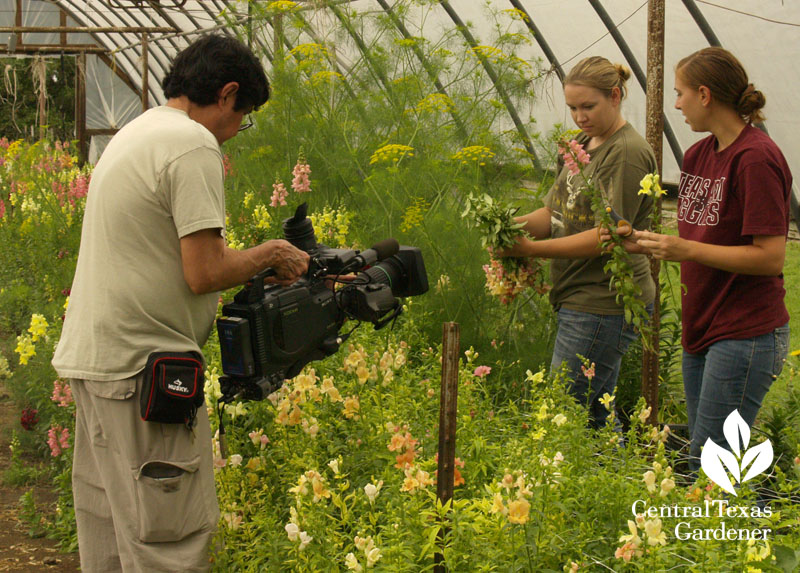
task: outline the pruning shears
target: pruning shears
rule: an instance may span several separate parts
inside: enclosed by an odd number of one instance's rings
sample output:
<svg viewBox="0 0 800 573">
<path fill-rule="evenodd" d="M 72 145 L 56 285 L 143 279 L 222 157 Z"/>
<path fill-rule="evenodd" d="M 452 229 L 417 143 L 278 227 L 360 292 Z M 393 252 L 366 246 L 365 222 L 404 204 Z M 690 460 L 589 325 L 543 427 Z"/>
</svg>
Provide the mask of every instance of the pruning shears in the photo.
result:
<svg viewBox="0 0 800 573">
<path fill-rule="evenodd" d="M 633 227 L 631 223 L 627 220 L 621 216 L 609 205 L 605 209 L 612 219 L 616 224 L 618 228 L 622 225 L 627 225 L 629 230 L 626 234 L 619 236 L 625 237 L 629 237 L 633 232 Z"/>
</svg>

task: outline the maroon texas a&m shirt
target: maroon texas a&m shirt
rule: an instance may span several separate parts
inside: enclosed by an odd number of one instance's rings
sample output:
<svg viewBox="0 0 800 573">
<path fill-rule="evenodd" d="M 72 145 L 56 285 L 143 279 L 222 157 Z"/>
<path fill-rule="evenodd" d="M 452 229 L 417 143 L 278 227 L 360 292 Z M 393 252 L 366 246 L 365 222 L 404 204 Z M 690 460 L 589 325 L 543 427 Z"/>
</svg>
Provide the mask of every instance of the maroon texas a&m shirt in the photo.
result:
<svg viewBox="0 0 800 573">
<path fill-rule="evenodd" d="M 716 138 L 712 135 L 693 145 L 685 154 L 680 180 L 678 206 L 678 227 L 680 237 L 705 243 L 724 245 L 750 245 L 756 235 L 788 235 L 792 176 L 785 158 L 775 143 L 761 131 L 748 124 L 731 145 L 720 152 L 716 152 Z M 783 276 L 758 276 L 727 272 L 685 260 L 681 265 L 681 279 L 686 288 L 682 295 L 683 347 L 689 353 L 699 353 L 715 342 L 724 339 L 745 339 L 765 334 L 787 323 L 789 318 L 784 302 Z"/>
</svg>

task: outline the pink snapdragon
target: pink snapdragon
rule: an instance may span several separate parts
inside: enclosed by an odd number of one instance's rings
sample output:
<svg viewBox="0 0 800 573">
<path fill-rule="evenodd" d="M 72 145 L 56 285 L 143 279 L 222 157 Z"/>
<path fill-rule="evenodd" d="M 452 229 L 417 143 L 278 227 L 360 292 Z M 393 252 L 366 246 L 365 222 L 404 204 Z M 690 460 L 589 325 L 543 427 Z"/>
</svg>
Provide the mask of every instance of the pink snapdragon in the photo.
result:
<svg viewBox="0 0 800 573">
<path fill-rule="evenodd" d="M 263 430 L 259 429 L 251 432 L 248 435 L 254 445 L 260 447 L 261 450 L 265 449 L 269 441 L 268 437 L 263 434 Z"/>
<path fill-rule="evenodd" d="M 57 402 L 59 407 L 66 407 L 73 402 L 73 398 L 70 384 L 58 379 L 54 381 L 54 389 L 51 398 L 52 402 Z"/>
<path fill-rule="evenodd" d="M 48 442 L 51 452 L 51 456 L 57 457 L 65 450 L 69 448 L 69 440 L 70 434 L 68 428 L 63 428 L 59 425 L 53 425 L 48 431 Z"/>
<path fill-rule="evenodd" d="M 550 288 L 543 280 L 541 273 L 541 260 L 528 257 L 522 258 L 495 258 L 490 247 L 490 263 L 482 266 L 486 277 L 486 287 L 490 294 L 499 297 L 502 304 L 509 304 L 523 291 L 527 288 L 534 288 L 540 295 L 548 292 Z"/>
<path fill-rule="evenodd" d="M 577 175 L 581 169 L 580 165 L 588 165 L 590 161 L 590 156 L 584 149 L 582 144 L 573 139 L 568 142 L 566 147 L 559 144 L 558 151 L 562 156 L 569 171 L 573 175 Z"/>
<path fill-rule="evenodd" d="M 63 206 L 67 190 L 66 186 L 59 181 L 53 180 L 51 183 L 51 189 L 53 194 L 57 199 L 60 206 Z"/>
<path fill-rule="evenodd" d="M 223 154 L 223 160 L 224 176 L 227 177 L 233 174 L 233 167 L 232 162 L 228 154 Z"/>
<path fill-rule="evenodd" d="M 615 556 L 617 559 L 621 559 L 626 562 L 630 562 L 632 558 L 636 555 L 638 548 L 635 544 L 629 541 L 622 546 L 617 548 L 615 552 Z"/>
<path fill-rule="evenodd" d="M 303 158 L 300 158 L 292 171 L 293 178 L 291 186 L 294 191 L 298 193 L 311 192 L 310 181 L 311 167 L 305 162 Z"/>
<path fill-rule="evenodd" d="M 485 365 L 481 365 L 477 367 L 476 367 L 473 373 L 473 375 L 477 377 L 481 377 L 481 378 L 486 376 L 492 371 L 491 367 Z"/>
<path fill-rule="evenodd" d="M 88 192 L 90 178 L 86 175 L 78 175 L 70 184 L 69 192 L 70 202 L 73 203 L 73 201 L 87 196 Z"/>
<path fill-rule="evenodd" d="M 286 200 L 288 193 L 283 183 L 278 179 L 273 185 L 273 192 L 271 198 L 271 207 L 283 206 L 287 205 Z"/>
</svg>

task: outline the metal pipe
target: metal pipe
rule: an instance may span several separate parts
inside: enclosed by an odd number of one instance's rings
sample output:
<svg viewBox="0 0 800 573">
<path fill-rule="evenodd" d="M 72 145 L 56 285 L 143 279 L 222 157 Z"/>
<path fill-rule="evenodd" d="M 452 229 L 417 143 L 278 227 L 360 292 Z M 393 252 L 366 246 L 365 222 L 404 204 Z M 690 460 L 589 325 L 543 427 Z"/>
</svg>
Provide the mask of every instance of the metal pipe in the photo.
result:
<svg viewBox="0 0 800 573">
<path fill-rule="evenodd" d="M 49 53 L 57 54 L 96 53 L 105 53 L 108 51 L 106 48 L 94 45 L 69 45 L 65 46 L 55 45 L 24 45 L 15 47 L 4 44 L 0 44 L 0 51 L 16 54 L 26 54 Z"/>
<path fill-rule="evenodd" d="M 426 72 L 436 88 L 437 92 L 449 98 L 446 89 L 439 79 L 438 75 L 431 65 L 418 45 L 415 42 L 412 46 L 412 50 L 421 63 Z M 405 39 L 412 39 L 412 36 L 401 20 L 388 4 L 385 0 L 377 0 L 380 5 L 384 10 Z M 466 142 L 467 138 L 467 131 L 463 123 L 460 119 L 455 109 L 448 105 L 448 110 L 462 139 Z"/>
<path fill-rule="evenodd" d="M 622 36 L 617 27 L 604 8 L 600 0 L 588 0 L 590 5 L 594 8 L 596 12 L 617 44 L 641 87 L 646 93 L 647 89 L 647 82 L 646 77 L 626 41 Z M 663 113 L 664 132 L 671 150 L 679 166 L 682 165 L 683 157 L 683 153 L 667 117 Z"/>
<path fill-rule="evenodd" d="M 519 0 L 509 0 L 512 5 L 516 9 L 523 13 L 525 17 L 524 22 L 532 34 L 534 38 L 539 45 L 551 65 L 557 76 L 562 83 L 565 77 L 565 74 L 555 54 L 550 47 L 544 36 L 534 22 L 530 15 L 523 6 Z"/>
<path fill-rule="evenodd" d="M 499 81 L 499 77 L 489 61 L 480 53 L 476 52 L 478 58 L 504 104 L 521 137 L 522 142 L 531 158 L 535 168 L 539 170 L 543 169 L 538 159 L 530 137 L 513 103 L 505 90 Z M 460 31 L 471 48 L 475 48 L 478 44 L 463 22 L 447 0 L 440 0 L 440 4 Z"/>
<path fill-rule="evenodd" d="M 9 27 L 0 27 L 0 33 L 90 33 L 167 33 L 178 32 L 176 28 L 162 27 L 90 27 L 82 26 L 78 27 L 60 26 L 15 26 Z"/>
</svg>

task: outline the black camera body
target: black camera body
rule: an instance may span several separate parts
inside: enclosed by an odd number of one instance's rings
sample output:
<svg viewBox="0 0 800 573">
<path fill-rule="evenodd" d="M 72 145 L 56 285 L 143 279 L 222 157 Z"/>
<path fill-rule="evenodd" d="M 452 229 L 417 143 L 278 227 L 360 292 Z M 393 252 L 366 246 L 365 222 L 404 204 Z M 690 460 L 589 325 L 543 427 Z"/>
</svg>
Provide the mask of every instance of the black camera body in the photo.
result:
<svg viewBox="0 0 800 573">
<path fill-rule="evenodd" d="M 403 309 L 397 297 L 416 296 L 429 290 L 421 251 L 417 247 L 399 246 L 394 239 L 387 239 L 364 251 L 331 248 L 316 242 L 313 225 L 306 215 L 308 207 L 304 202 L 291 218 L 284 220 L 283 227 L 285 238 L 295 246 L 309 253 L 311 258 L 307 274 L 290 286 L 270 285 L 264 281 L 274 272 L 269 268 L 252 278 L 234 297 L 234 301 L 223 306 L 222 315 L 217 322 L 224 376 L 219 379 L 224 402 L 235 399 L 261 400 L 279 388 L 285 379 L 295 377 L 306 364 L 334 354 L 350 333 L 341 336 L 339 331 L 347 319 L 373 323 L 377 330 L 395 319 Z M 340 275 L 350 275 L 346 281 L 337 281 Z M 344 285 L 337 289 L 332 286 L 337 282 Z"/>
</svg>

